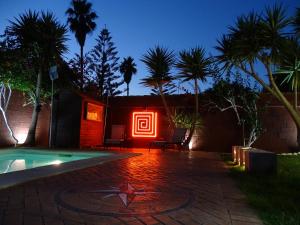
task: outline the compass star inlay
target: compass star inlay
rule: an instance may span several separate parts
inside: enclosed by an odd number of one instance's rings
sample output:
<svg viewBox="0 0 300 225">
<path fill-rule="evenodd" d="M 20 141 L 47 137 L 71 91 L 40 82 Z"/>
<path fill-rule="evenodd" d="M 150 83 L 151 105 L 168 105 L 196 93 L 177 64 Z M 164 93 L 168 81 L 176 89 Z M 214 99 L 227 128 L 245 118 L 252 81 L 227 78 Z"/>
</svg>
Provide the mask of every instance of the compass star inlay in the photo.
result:
<svg viewBox="0 0 300 225">
<path fill-rule="evenodd" d="M 121 185 L 119 188 L 115 187 L 111 188 L 113 189 L 105 190 L 96 190 L 89 193 L 104 193 L 108 194 L 102 197 L 104 198 L 108 198 L 114 196 L 118 196 L 122 202 L 125 206 L 126 207 L 128 207 L 133 200 L 134 200 L 135 196 L 150 194 L 158 194 L 159 192 L 150 191 L 146 191 L 143 189 L 137 189 L 133 187 L 130 183 L 125 183 L 127 184 Z"/>
</svg>

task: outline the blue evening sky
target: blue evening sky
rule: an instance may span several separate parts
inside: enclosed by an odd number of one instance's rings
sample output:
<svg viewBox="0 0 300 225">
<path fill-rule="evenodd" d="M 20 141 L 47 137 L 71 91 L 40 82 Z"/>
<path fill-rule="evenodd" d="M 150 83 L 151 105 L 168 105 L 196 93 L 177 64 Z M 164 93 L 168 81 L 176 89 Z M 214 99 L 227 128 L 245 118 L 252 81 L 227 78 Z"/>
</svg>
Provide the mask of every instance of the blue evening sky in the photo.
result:
<svg viewBox="0 0 300 225">
<path fill-rule="evenodd" d="M 226 32 L 227 27 L 233 24 L 237 16 L 252 10 L 259 11 L 263 9 L 266 5 L 272 5 L 275 3 L 283 2 L 289 15 L 293 15 L 296 7 L 300 7 L 299 0 L 287 0 L 283 1 L 269 0 L 112 0 L 102 1 L 90 0 L 93 5 L 93 9 L 98 13 L 97 28 L 93 34 L 87 37 L 85 48 L 85 52 L 91 49 L 95 43 L 95 39 L 105 24 L 110 31 L 119 52 L 120 58 L 132 56 L 136 61 L 138 72 L 132 79 L 130 91 L 130 95 L 140 95 L 149 94 L 150 90 L 139 84 L 141 78 L 147 76 L 147 70 L 140 61 L 141 56 L 149 49 L 158 44 L 169 48 L 177 52 L 183 49 L 199 46 L 205 47 L 208 53 L 215 54 L 214 46 L 216 45 L 216 39 Z M 28 9 L 37 10 L 48 10 L 53 11 L 62 23 L 66 23 L 66 17 L 65 12 L 70 4 L 70 0 L 0 0 L 0 33 L 3 33 L 4 29 L 14 17 Z M 79 53 L 79 47 L 72 33 L 70 33 L 68 43 L 69 53 L 64 56 L 71 59 L 75 53 Z M 209 87 L 209 83 L 204 85 Z"/>
</svg>

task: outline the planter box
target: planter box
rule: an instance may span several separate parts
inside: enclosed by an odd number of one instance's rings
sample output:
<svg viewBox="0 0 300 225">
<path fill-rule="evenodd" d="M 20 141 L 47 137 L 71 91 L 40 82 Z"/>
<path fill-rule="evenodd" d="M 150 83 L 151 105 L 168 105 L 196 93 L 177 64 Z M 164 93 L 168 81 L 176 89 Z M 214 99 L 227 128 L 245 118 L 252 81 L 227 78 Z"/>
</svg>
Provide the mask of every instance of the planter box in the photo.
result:
<svg viewBox="0 0 300 225">
<path fill-rule="evenodd" d="M 251 149 L 250 147 L 238 146 L 232 146 L 232 158 L 233 162 L 241 166 L 244 166 L 245 164 L 245 153 L 243 153 L 247 150 Z"/>
<path fill-rule="evenodd" d="M 250 172 L 271 173 L 276 172 L 277 166 L 277 157 L 275 153 L 263 150 L 257 149 L 252 149 L 250 150 L 246 150 L 244 151 L 245 165 L 245 171 Z"/>
<path fill-rule="evenodd" d="M 238 163 L 239 161 L 239 149 L 243 147 L 244 146 L 232 146 L 232 160 L 234 163 Z"/>
<path fill-rule="evenodd" d="M 245 152 L 250 150 L 253 148 L 249 147 L 241 147 L 239 150 L 238 157 L 239 155 L 238 164 L 241 166 L 245 166 Z"/>
</svg>

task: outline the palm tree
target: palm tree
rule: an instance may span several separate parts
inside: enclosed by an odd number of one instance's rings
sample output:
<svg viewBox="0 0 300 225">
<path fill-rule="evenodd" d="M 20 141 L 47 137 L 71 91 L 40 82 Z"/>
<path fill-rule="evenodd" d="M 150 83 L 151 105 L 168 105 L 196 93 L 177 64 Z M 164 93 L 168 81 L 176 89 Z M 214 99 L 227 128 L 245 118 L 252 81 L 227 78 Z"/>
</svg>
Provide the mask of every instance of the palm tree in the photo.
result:
<svg viewBox="0 0 300 225">
<path fill-rule="evenodd" d="M 177 62 L 176 66 L 179 70 L 179 74 L 176 78 L 183 79 L 182 82 L 187 82 L 194 81 L 195 104 L 195 109 L 196 115 L 198 114 L 199 110 L 199 102 L 198 98 L 199 94 L 199 81 L 204 82 L 205 82 L 207 77 L 211 74 L 211 71 L 210 66 L 212 62 L 211 58 L 204 56 L 206 55 L 205 50 L 204 48 L 197 47 L 186 51 L 186 50 L 180 52 L 179 54 L 180 58 L 178 64 Z"/>
<path fill-rule="evenodd" d="M 283 74 L 284 78 L 281 84 L 286 83 L 291 85 L 291 88 L 294 92 L 294 106 L 295 110 L 297 110 L 298 104 L 298 92 L 300 85 L 300 44 L 299 46 L 298 41 L 296 38 L 292 38 L 287 40 L 287 42 L 288 48 L 283 53 L 282 59 L 280 63 L 279 68 L 280 69 L 276 70 L 276 74 Z"/>
<path fill-rule="evenodd" d="M 70 27 L 70 29 L 75 35 L 76 39 L 80 46 L 80 58 L 81 64 L 80 62 L 81 68 L 81 82 L 83 85 L 83 79 L 84 73 L 83 75 L 84 70 L 83 65 L 83 48 L 85 44 L 86 36 L 88 34 L 95 30 L 97 24 L 93 21 L 98 17 L 97 14 L 93 11 L 92 10 L 92 4 L 88 2 L 85 0 L 72 0 L 71 5 L 71 7 L 67 9 L 66 13 L 68 17 L 67 21 Z"/>
<path fill-rule="evenodd" d="M 220 63 L 223 63 L 226 70 L 229 67 L 234 67 L 242 71 L 249 76 L 253 77 L 266 90 L 281 102 L 290 114 L 296 124 L 298 131 L 297 140 L 300 147 L 300 114 L 284 95 L 279 88 L 275 81 L 274 77 L 273 68 L 281 64 L 282 57 L 287 50 L 288 45 L 286 44 L 288 39 L 286 32 L 292 22 L 288 19 L 282 6 L 275 5 L 273 8 L 268 7 L 262 15 L 253 12 L 247 15 L 239 17 L 235 25 L 229 29 L 229 33 L 225 35 L 218 41 L 218 45 L 216 48 L 220 53 L 217 57 Z M 268 83 L 264 80 L 260 74 L 256 71 L 255 66 L 258 64 L 262 65 L 268 78 Z"/>
<path fill-rule="evenodd" d="M 16 42 L 16 47 L 23 50 L 28 53 L 26 57 L 32 61 L 36 72 L 37 70 L 35 90 L 30 95 L 34 106 L 31 124 L 29 128 L 28 134 L 24 144 L 27 145 L 35 145 L 35 136 L 38 117 L 41 107 L 41 97 L 43 76 L 48 76 L 48 67 L 56 61 L 61 59 L 62 54 L 68 50 L 65 44 L 67 31 L 66 26 L 60 24 L 54 15 L 49 12 L 42 12 L 41 15 L 36 12 L 29 11 L 23 14 L 22 14 L 12 22 L 8 29 L 8 36 L 13 37 Z"/>
<path fill-rule="evenodd" d="M 127 96 L 129 96 L 129 83 L 131 82 L 132 76 L 132 75 L 137 73 L 136 65 L 133 58 L 129 56 L 129 57 L 123 59 L 123 61 L 120 66 L 120 72 L 123 74 L 125 83 L 127 84 Z"/>
<path fill-rule="evenodd" d="M 194 81 L 195 104 L 195 113 L 193 117 L 193 122 L 190 129 L 189 135 L 186 141 L 187 145 L 190 141 L 195 129 L 195 124 L 199 117 L 198 112 L 199 114 L 199 89 L 200 91 L 199 85 L 199 81 L 205 82 L 207 77 L 212 73 L 210 66 L 212 62 L 211 58 L 205 56 L 206 54 L 204 48 L 197 47 L 189 50 L 184 50 L 179 53 L 180 58 L 176 66 L 179 70 L 179 74 L 176 78 L 183 79 L 182 82 L 187 82 Z"/>
<path fill-rule="evenodd" d="M 142 79 L 141 84 L 148 87 L 153 87 L 158 90 L 162 99 L 164 107 L 166 111 L 168 120 L 170 125 L 173 125 L 172 117 L 171 112 L 167 104 L 164 93 L 163 89 L 163 85 L 171 81 L 173 77 L 170 75 L 170 71 L 175 62 L 175 57 L 174 53 L 166 48 L 161 47 L 157 46 L 153 49 L 149 49 L 147 54 L 143 55 L 141 60 L 146 66 L 148 70 L 149 74 L 146 78 Z"/>
<path fill-rule="evenodd" d="M 295 32 L 298 37 L 300 37 L 300 8 L 297 8 L 295 17 L 293 23 Z"/>
</svg>

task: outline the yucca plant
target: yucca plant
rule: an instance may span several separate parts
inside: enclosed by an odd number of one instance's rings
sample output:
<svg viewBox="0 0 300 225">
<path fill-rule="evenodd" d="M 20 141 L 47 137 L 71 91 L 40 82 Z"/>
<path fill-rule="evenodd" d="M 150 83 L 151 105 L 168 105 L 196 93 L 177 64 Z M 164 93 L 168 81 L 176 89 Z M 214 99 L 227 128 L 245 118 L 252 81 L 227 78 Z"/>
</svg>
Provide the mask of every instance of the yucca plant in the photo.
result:
<svg viewBox="0 0 300 225">
<path fill-rule="evenodd" d="M 14 44 L 13 49 L 22 51 L 27 53 L 25 57 L 32 62 L 33 71 L 37 71 L 35 90 L 30 93 L 32 103 L 34 107 L 31 122 L 26 140 L 24 144 L 27 145 L 35 145 L 35 137 L 36 129 L 39 113 L 41 110 L 41 96 L 44 92 L 42 86 L 43 77 L 48 74 L 48 70 L 50 65 L 61 59 L 63 53 L 67 51 L 65 43 L 67 39 L 67 29 L 65 25 L 61 25 L 52 12 L 43 12 L 39 13 L 34 11 L 28 11 L 11 21 L 6 34 L 6 38 L 14 40 Z"/>
<path fill-rule="evenodd" d="M 175 56 L 173 52 L 164 47 L 156 46 L 155 48 L 149 49 L 147 53 L 143 56 L 141 60 L 146 66 L 148 70 L 149 74 L 146 78 L 142 79 L 141 83 L 145 86 L 154 88 L 158 90 L 162 99 L 164 107 L 165 108 L 169 124 L 173 126 L 172 114 L 169 108 L 164 94 L 163 85 L 169 83 L 173 78 L 171 75 L 171 69 L 175 62 Z"/>
</svg>

